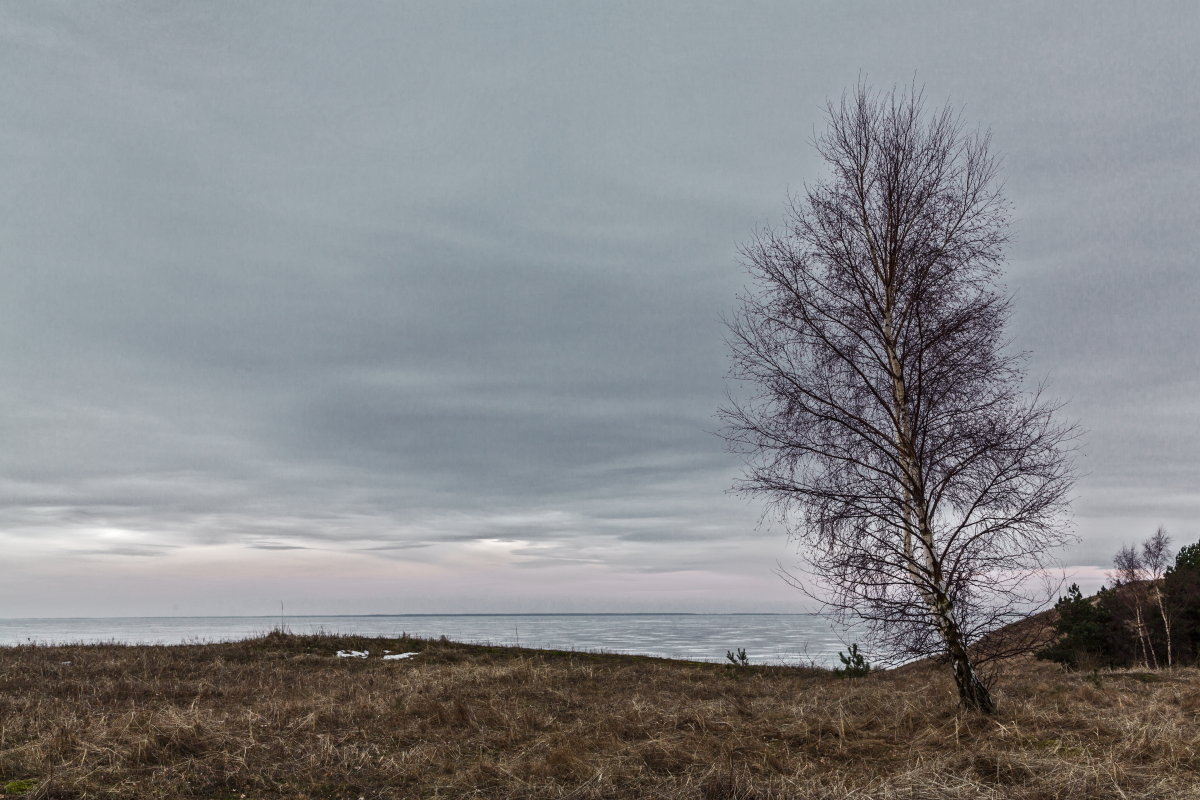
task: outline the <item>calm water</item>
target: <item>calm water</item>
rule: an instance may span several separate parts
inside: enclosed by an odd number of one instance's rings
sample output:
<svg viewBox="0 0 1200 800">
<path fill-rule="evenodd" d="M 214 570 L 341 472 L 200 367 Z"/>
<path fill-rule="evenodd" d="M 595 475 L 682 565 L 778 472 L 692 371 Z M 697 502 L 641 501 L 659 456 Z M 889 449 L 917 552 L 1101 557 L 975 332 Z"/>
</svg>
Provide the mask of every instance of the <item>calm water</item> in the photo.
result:
<svg viewBox="0 0 1200 800">
<path fill-rule="evenodd" d="M 838 664 L 837 651 L 847 649 L 824 617 L 808 614 L 621 614 L 581 615 L 456 615 L 288 616 L 281 621 L 294 633 L 321 632 L 393 636 L 403 633 L 425 637 L 445 636 L 456 641 L 556 649 L 595 650 L 704 661 L 723 661 L 727 650 L 745 648 L 753 664 Z M 166 617 L 15 619 L 0 620 L 0 644 L 117 642 L 135 644 L 171 644 L 235 640 L 260 635 L 280 625 L 281 617 Z"/>
</svg>

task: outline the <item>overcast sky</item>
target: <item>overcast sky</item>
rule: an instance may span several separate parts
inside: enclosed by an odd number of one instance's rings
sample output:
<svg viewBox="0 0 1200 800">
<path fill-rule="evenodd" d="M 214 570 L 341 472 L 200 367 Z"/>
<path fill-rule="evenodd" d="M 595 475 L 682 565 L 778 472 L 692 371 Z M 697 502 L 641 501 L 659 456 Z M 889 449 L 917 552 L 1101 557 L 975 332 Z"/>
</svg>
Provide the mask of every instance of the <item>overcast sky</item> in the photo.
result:
<svg viewBox="0 0 1200 800">
<path fill-rule="evenodd" d="M 714 434 L 727 365 L 721 325 L 745 279 L 736 249 L 758 226 L 781 221 L 788 193 L 823 174 L 809 140 L 823 127 L 822 104 L 864 76 L 878 87 L 918 80 L 933 104 L 949 101 L 994 134 L 1015 216 L 1006 283 L 1017 299 L 1010 334 L 1085 430 L 1074 519 L 1081 542 L 1062 557 L 1086 587 L 1096 588 L 1115 548 L 1166 525 L 1178 544 L 1200 540 L 1200 277 L 1196 240 L 1200 219 L 1200 6 L 1196 3 L 649 3 L 645 2 L 55 3 L 0 4 L 0 546 L 4 555 L 0 616 L 147 614 L 298 613 L 644 610 L 803 610 L 802 598 L 772 573 L 793 554 L 782 530 L 757 527 L 760 509 L 726 492 L 741 468 Z"/>
</svg>

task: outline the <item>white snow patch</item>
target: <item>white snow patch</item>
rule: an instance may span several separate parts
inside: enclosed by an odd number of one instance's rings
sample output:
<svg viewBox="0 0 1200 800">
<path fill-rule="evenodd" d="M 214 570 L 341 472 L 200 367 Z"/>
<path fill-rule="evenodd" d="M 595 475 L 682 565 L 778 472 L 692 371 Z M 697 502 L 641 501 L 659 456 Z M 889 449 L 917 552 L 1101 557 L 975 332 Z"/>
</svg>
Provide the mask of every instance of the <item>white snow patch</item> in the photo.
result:
<svg viewBox="0 0 1200 800">
<path fill-rule="evenodd" d="M 339 650 L 336 654 L 337 657 L 342 658 L 367 658 L 369 655 L 369 651 L 357 651 L 353 650 L 345 651 Z"/>
<path fill-rule="evenodd" d="M 396 660 L 407 659 L 420 654 L 419 652 L 405 652 L 407 653 L 402 653 L 387 655 L 383 655 L 383 660 Z"/>
</svg>

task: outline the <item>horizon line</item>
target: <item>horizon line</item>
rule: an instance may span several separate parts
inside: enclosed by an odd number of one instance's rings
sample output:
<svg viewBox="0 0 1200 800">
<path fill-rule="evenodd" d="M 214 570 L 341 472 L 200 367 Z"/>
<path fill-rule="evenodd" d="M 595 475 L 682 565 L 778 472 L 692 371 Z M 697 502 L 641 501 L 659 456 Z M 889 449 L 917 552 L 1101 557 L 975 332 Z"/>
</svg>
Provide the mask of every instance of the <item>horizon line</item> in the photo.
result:
<svg viewBox="0 0 1200 800">
<path fill-rule="evenodd" d="M 276 619 L 331 618 L 428 617 L 481 617 L 592 616 L 759 616 L 816 615 L 820 613 L 811 611 L 783 612 L 723 612 L 664 611 L 660 612 L 456 612 L 449 613 L 427 612 L 336 614 L 270 614 L 238 615 L 214 614 L 142 615 L 20 617 L 0 617 L 0 622 L 28 620 L 84 620 L 171 619 Z"/>
</svg>

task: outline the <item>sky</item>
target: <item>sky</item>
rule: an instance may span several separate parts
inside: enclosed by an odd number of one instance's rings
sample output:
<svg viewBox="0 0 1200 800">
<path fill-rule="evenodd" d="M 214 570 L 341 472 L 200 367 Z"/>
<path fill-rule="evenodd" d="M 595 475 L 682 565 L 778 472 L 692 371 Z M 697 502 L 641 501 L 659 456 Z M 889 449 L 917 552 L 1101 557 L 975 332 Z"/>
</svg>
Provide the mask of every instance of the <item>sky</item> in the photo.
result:
<svg viewBox="0 0 1200 800">
<path fill-rule="evenodd" d="M 1079 542 L 1060 554 L 1070 576 L 1097 589 L 1116 549 L 1165 525 L 1178 545 L 1200 540 L 1200 273 L 1195 236 L 1200 224 L 1200 6 L 1194 2 L 966 3 L 425 2 L 59 3 L 0 4 L 0 553 L 0 616 L 273 614 L 470 612 L 803 611 L 811 605 L 775 573 L 797 559 L 784 529 L 760 523 L 761 507 L 728 491 L 742 467 L 716 434 L 728 363 L 722 324 L 747 280 L 736 251 L 758 227 L 782 222 L 788 195 L 824 175 L 810 140 L 824 128 L 823 106 L 860 79 L 883 88 L 917 82 L 932 105 L 949 102 L 991 133 L 1015 215 L 1004 283 L 1015 298 L 1010 337 L 1084 430 L 1072 517 Z"/>
</svg>

